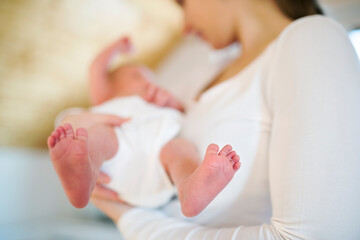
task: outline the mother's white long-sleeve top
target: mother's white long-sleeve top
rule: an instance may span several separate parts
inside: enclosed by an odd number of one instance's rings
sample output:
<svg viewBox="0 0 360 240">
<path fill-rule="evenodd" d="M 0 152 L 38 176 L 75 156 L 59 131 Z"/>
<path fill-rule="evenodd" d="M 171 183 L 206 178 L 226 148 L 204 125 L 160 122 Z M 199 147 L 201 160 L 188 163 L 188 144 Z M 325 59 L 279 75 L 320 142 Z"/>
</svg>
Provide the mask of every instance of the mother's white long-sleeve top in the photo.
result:
<svg viewBox="0 0 360 240">
<path fill-rule="evenodd" d="M 220 145 L 231 144 L 241 157 L 242 166 L 229 184 L 208 207 L 202 214 L 192 219 L 181 217 L 178 201 L 174 201 L 161 210 L 134 209 L 126 213 L 116 224 L 126 239 L 189 239 L 217 239 L 221 240 L 240 239 L 254 240 L 259 239 L 360 239 L 360 66 L 359 61 L 345 31 L 335 22 L 323 16 L 311 16 L 294 21 L 280 35 L 258 58 L 241 72 L 230 79 L 213 87 L 203 93 L 198 101 L 193 101 L 189 107 L 182 136 L 195 143 L 202 154 L 209 143 L 216 143 Z"/>
</svg>

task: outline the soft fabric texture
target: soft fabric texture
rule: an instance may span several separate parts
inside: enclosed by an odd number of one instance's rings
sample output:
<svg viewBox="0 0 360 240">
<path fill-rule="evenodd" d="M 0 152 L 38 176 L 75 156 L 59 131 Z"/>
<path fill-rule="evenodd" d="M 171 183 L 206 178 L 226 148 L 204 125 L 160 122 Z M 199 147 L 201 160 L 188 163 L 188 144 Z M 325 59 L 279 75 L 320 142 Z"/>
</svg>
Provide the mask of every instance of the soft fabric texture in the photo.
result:
<svg viewBox="0 0 360 240">
<path fill-rule="evenodd" d="M 100 170 L 110 175 L 111 181 L 108 185 L 111 189 L 115 190 L 123 200 L 135 206 L 152 207 L 150 208 L 158 207 L 168 202 L 175 193 L 175 189 L 167 175 L 160 161 L 159 156 L 162 147 L 169 141 L 178 135 L 180 131 L 182 122 L 182 116 L 180 112 L 171 108 L 162 108 L 149 103 L 136 95 L 131 97 L 122 97 L 111 100 L 99 106 L 93 107 L 90 111 L 98 113 L 112 114 L 131 119 L 120 127 L 115 128 L 119 143 L 119 149 L 116 155 L 111 159 L 105 162 Z"/>
<path fill-rule="evenodd" d="M 360 239 L 360 188 L 360 64 L 346 33 L 340 25 L 326 17 L 318 16 L 310 16 L 294 21 L 267 48 L 258 58 L 245 69 L 230 79 L 206 91 L 197 102 L 190 103 L 181 135 L 196 144 L 200 153 L 204 153 L 207 145 L 213 142 L 220 145 L 231 144 L 240 156 L 242 165 L 230 183 L 200 215 L 191 219 L 185 219 L 181 215 L 179 201 L 173 201 L 162 210 L 149 210 L 136 208 L 124 214 L 117 224 L 125 239 L 167 239 L 171 240 L 180 239 L 245 239 L 249 240 L 262 239 Z"/>
</svg>

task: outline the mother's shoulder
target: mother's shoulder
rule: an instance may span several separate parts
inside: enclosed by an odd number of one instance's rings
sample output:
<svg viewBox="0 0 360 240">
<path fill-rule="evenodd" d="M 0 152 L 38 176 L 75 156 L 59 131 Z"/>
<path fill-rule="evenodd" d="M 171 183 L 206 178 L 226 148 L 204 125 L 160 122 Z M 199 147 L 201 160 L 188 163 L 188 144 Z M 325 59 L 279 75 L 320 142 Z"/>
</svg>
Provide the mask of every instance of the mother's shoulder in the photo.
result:
<svg viewBox="0 0 360 240">
<path fill-rule="evenodd" d="M 279 42 L 286 41 L 290 39 L 295 40 L 300 42 L 304 39 L 315 38 L 327 39 L 335 35 L 337 36 L 341 35 L 345 35 L 347 37 L 346 31 L 342 25 L 334 20 L 328 17 L 321 15 L 313 15 L 304 17 L 295 20 L 286 27 L 279 36 Z"/>
<path fill-rule="evenodd" d="M 324 57 L 332 57 L 330 56 L 334 49 L 340 49 L 352 46 L 347 33 L 343 26 L 334 20 L 328 17 L 320 15 L 313 15 L 298 19 L 289 24 L 281 33 L 276 40 L 273 55 L 275 62 L 280 61 L 283 59 L 293 60 L 299 58 L 307 61 L 310 56 L 313 58 Z"/>
</svg>

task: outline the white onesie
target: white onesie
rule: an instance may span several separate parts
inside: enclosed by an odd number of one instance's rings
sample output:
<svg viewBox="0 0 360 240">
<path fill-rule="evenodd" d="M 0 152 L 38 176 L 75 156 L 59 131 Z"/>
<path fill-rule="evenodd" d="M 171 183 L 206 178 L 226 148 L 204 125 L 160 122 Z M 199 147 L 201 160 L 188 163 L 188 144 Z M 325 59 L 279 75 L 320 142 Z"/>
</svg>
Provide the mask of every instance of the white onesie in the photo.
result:
<svg viewBox="0 0 360 240">
<path fill-rule="evenodd" d="M 148 103 L 140 97 L 136 96 L 120 97 L 114 98 L 102 104 L 91 108 L 90 112 L 116 115 L 126 118 L 131 118 L 131 120 L 125 123 L 120 127 L 115 127 L 115 131 L 119 142 L 119 150 L 113 158 L 104 162 L 101 170 L 109 175 L 112 180 L 107 186 L 116 191 L 122 199 L 132 205 L 153 208 L 158 207 L 168 202 L 175 193 L 175 188 L 168 177 L 160 162 L 159 155 L 161 148 L 170 140 L 177 136 L 181 128 L 183 116 L 179 111 L 171 108 L 164 108 Z M 63 112 L 60 116 L 64 116 Z"/>
</svg>

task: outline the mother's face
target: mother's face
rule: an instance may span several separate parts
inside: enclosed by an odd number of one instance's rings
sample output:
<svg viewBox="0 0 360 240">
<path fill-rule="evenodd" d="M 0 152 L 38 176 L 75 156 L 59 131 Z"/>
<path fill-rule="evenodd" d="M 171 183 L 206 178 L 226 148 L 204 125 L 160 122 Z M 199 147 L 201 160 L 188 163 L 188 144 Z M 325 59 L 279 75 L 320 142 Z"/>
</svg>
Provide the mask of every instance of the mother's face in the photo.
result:
<svg viewBox="0 0 360 240">
<path fill-rule="evenodd" d="M 185 30 L 188 32 L 192 32 L 196 34 L 202 38 L 215 48 L 222 48 L 230 44 L 236 40 L 234 28 L 230 10 L 227 1 L 219 0 L 177 0 L 178 3 L 183 7 L 185 20 Z"/>
</svg>

